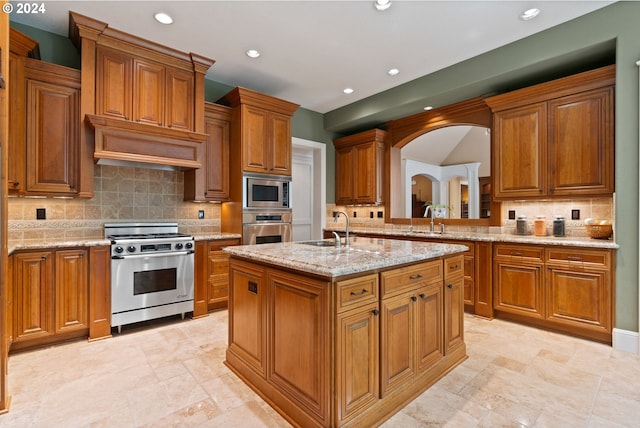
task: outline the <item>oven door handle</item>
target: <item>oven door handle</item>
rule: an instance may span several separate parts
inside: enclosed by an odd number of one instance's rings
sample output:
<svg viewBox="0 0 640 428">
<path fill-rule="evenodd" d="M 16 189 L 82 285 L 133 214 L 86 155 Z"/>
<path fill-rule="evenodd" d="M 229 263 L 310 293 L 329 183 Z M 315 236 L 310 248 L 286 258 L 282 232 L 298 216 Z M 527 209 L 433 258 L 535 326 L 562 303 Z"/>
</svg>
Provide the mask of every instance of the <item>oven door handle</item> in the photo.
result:
<svg viewBox="0 0 640 428">
<path fill-rule="evenodd" d="M 194 250 L 187 250 L 189 251 L 184 251 L 165 253 L 158 253 L 144 254 L 130 255 L 121 256 L 119 255 L 113 256 L 110 258 L 119 260 L 122 259 L 132 259 L 147 258 L 164 257 L 183 256 L 187 255 L 194 254 Z"/>
</svg>

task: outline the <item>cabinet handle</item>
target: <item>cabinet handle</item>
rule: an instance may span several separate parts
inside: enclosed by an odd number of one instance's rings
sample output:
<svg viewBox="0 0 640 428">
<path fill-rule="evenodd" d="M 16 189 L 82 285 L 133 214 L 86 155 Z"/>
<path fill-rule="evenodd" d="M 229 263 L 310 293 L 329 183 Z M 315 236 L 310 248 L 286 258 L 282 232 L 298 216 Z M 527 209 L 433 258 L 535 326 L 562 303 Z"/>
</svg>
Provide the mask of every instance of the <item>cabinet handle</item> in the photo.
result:
<svg viewBox="0 0 640 428">
<path fill-rule="evenodd" d="M 417 297 L 415 296 L 411 296 L 411 300 L 414 302 L 418 301 L 417 300 Z"/>
<path fill-rule="evenodd" d="M 374 309 L 372 312 L 372 313 L 374 316 L 378 316 L 379 315 L 379 311 L 378 309 Z"/>
<path fill-rule="evenodd" d="M 578 256 L 567 256 L 567 259 L 570 261 L 582 261 L 582 257 Z"/>
<path fill-rule="evenodd" d="M 454 288 L 453 287 L 453 284 L 449 284 L 446 286 L 450 289 Z"/>
<path fill-rule="evenodd" d="M 172 124 L 170 124 L 169 123 L 168 128 L 172 128 Z"/>
<path fill-rule="evenodd" d="M 128 116 L 125 116 L 124 119 L 128 121 L 130 120 Z"/>
<path fill-rule="evenodd" d="M 19 187 L 20 183 L 21 182 L 15 181 L 13 184 L 13 185 L 15 188 Z"/>
<path fill-rule="evenodd" d="M 138 123 L 142 120 L 138 118 L 137 120 L 136 118 L 136 122 L 138 122 Z"/>
<path fill-rule="evenodd" d="M 357 292 L 355 292 L 351 291 L 350 294 L 352 296 L 358 296 L 366 294 L 369 291 L 366 289 L 362 289 L 361 291 Z"/>
<path fill-rule="evenodd" d="M 515 256 L 522 256 L 525 255 L 521 252 L 516 251 L 512 251 L 511 250 L 510 255 Z"/>
<path fill-rule="evenodd" d="M 162 123 L 160 122 L 158 122 L 158 126 L 162 126 Z"/>
<path fill-rule="evenodd" d="M 422 278 L 422 275 L 421 274 L 415 274 L 417 275 L 412 275 L 408 278 L 411 280 L 414 280 Z"/>
<path fill-rule="evenodd" d="M 45 256 L 41 256 L 41 260 L 44 261 L 48 260 L 47 259 L 47 257 Z"/>
<path fill-rule="evenodd" d="M 420 293 L 420 298 L 424 300 L 426 297 L 427 296 L 423 293 Z"/>
</svg>

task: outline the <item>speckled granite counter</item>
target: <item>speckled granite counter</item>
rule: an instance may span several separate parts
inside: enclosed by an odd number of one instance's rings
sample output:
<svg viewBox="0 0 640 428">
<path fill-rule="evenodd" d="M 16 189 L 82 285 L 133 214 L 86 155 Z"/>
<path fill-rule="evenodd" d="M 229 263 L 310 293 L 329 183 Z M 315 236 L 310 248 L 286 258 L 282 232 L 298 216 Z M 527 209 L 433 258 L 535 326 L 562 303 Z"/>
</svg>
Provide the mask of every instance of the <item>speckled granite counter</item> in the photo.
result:
<svg viewBox="0 0 640 428">
<path fill-rule="evenodd" d="M 432 239 L 453 240 L 459 240 L 512 243 L 549 245 L 572 246 L 591 248 L 601 248 L 616 249 L 620 246 L 611 240 L 606 240 L 594 239 L 587 237 L 575 237 L 569 236 L 565 237 L 541 236 L 528 235 L 522 236 L 513 234 L 497 233 L 456 232 L 440 234 L 417 230 L 410 232 L 406 230 L 397 230 L 382 228 L 351 228 L 350 232 L 356 234 L 378 235 L 391 238 L 396 237 L 404 237 Z M 343 232 L 345 229 L 335 229 L 327 228 L 324 230 Z"/>
<path fill-rule="evenodd" d="M 103 238 L 102 239 L 97 238 L 93 239 L 82 239 L 67 241 L 55 241 L 45 242 L 41 240 L 24 240 L 17 242 L 8 242 L 8 254 L 11 254 L 16 251 L 21 250 L 48 249 L 63 248 L 86 247 L 105 245 L 111 245 L 111 241 Z M 223 233 L 202 233 L 193 235 L 196 241 L 203 240 L 216 240 L 241 239 L 241 234 Z"/>
<path fill-rule="evenodd" d="M 111 244 L 110 240 L 104 239 L 80 239 L 71 241 L 45 242 L 41 240 L 25 240 L 18 242 L 8 242 L 8 255 L 12 254 L 14 251 L 23 250 L 46 249 L 65 248 L 88 247 L 105 245 L 109 245 Z"/>
<path fill-rule="evenodd" d="M 351 241 L 350 247 L 320 247 L 299 242 L 237 246 L 229 247 L 224 250 L 232 255 L 330 278 L 388 268 L 410 263 L 423 261 L 466 251 L 468 247 L 461 245 L 444 244 L 360 237 Z"/>
</svg>

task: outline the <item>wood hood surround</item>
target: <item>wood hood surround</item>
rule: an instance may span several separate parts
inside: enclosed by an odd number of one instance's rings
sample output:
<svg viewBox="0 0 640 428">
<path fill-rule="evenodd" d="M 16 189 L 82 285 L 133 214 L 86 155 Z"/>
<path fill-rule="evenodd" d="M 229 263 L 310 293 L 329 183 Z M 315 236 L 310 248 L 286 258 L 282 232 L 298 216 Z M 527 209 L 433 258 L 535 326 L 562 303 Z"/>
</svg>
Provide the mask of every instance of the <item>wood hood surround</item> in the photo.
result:
<svg viewBox="0 0 640 428">
<path fill-rule="evenodd" d="M 214 60 L 192 53 L 185 53 L 111 28 L 105 23 L 70 11 L 69 37 L 81 53 L 81 119 L 85 129 L 81 136 L 81 156 L 83 162 L 158 167 L 185 170 L 200 168 L 204 161 L 204 147 L 207 138 L 204 122 L 204 75 L 213 64 Z"/>
</svg>

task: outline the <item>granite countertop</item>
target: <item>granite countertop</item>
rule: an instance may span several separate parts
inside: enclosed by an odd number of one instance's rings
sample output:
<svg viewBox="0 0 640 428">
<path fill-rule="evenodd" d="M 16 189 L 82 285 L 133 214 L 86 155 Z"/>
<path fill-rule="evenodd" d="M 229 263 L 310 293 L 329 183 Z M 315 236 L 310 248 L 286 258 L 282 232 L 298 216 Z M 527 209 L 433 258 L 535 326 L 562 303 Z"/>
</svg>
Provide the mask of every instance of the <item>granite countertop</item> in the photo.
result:
<svg viewBox="0 0 640 428">
<path fill-rule="evenodd" d="M 54 241 L 46 242 L 42 240 L 24 240 L 17 242 L 8 242 L 8 254 L 12 254 L 14 251 L 21 250 L 50 249 L 76 247 L 86 247 L 106 245 L 111 245 L 111 240 L 103 238 L 84 239 L 80 238 L 76 240 L 62 241 Z M 202 233 L 202 234 L 193 234 L 195 241 L 204 240 L 216 240 L 237 239 L 241 239 L 241 234 L 225 233 Z"/>
<path fill-rule="evenodd" d="M 388 268 L 414 262 L 418 262 L 466 251 L 467 247 L 463 245 L 371 238 L 360 237 L 352 241 L 349 247 L 344 246 L 337 248 L 333 246 L 325 247 L 310 245 L 303 243 L 308 241 L 228 247 L 223 250 L 232 255 L 326 277 L 331 279 L 346 275 L 371 271 Z M 321 241 L 331 243 L 332 239 Z"/>
<path fill-rule="evenodd" d="M 501 233 L 461 232 L 431 233 L 427 231 L 417 230 L 410 232 L 406 230 L 395 230 L 379 228 L 351 228 L 349 233 L 358 234 L 372 234 L 393 237 L 410 237 L 449 240 L 460 240 L 494 242 L 524 244 L 556 245 L 563 246 L 573 246 L 589 248 L 599 248 L 616 249 L 620 246 L 612 240 L 593 239 L 588 237 L 576 237 L 572 236 L 560 237 L 548 236 L 520 235 Z M 344 229 L 335 229 L 327 228 L 324 230 L 331 231 L 344 232 Z"/>
</svg>

